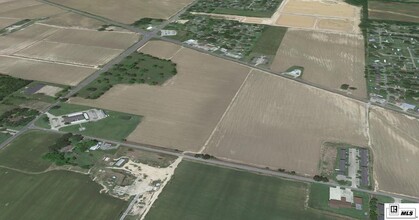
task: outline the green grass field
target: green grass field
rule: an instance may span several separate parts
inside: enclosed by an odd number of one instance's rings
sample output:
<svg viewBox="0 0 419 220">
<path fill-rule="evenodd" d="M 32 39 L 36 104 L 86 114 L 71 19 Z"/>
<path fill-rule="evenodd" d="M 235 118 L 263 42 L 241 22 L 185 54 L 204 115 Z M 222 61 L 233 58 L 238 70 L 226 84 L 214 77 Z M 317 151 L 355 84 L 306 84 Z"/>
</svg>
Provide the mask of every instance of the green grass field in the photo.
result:
<svg viewBox="0 0 419 220">
<path fill-rule="evenodd" d="M 287 181 L 282 179 L 216 167 L 187 161 L 183 161 L 178 167 L 172 179 L 164 189 L 146 217 L 146 220 L 160 220 L 164 219 L 181 220 L 203 220 L 207 219 L 228 220 L 250 220 L 261 219 L 265 220 L 292 219 L 330 219 L 332 218 L 314 210 L 303 210 L 306 197 L 307 184 L 303 183 Z"/>
<path fill-rule="evenodd" d="M 94 108 L 92 107 L 79 105 L 75 105 L 66 103 L 60 103 L 59 105 L 50 109 L 49 113 L 50 113 L 57 116 L 73 113 L 77 112 L 82 111 L 88 110 Z"/>
<path fill-rule="evenodd" d="M 245 57 L 245 61 L 250 62 L 254 57 L 263 56 L 267 56 L 269 59 L 269 63 L 266 65 L 269 66 L 271 64 L 279 48 L 283 38 L 284 37 L 286 32 L 287 32 L 287 28 L 283 27 L 266 26 L 260 37 L 257 39 L 252 48 L 249 54 Z"/>
<path fill-rule="evenodd" d="M 11 137 L 11 135 L 3 133 L 0 133 L 0 144 L 7 140 L 7 139 Z"/>
<path fill-rule="evenodd" d="M 351 208 L 341 208 L 337 209 L 330 207 L 328 203 L 329 201 L 329 186 L 324 185 L 320 184 L 312 184 L 310 189 L 310 193 L 309 206 L 312 208 L 332 212 L 334 213 L 351 217 L 358 219 L 368 219 L 368 216 L 365 216 L 365 212 L 368 212 L 368 206 L 369 198 L 367 194 L 359 192 L 354 192 L 354 196 L 358 196 L 363 198 L 363 210 L 356 210 L 355 207 Z"/>
<path fill-rule="evenodd" d="M 101 220 L 112 220 L 117 219 L 127 205 L 125 201 L 114 198 L 106 194 L 99 193 L 101 186 L 95 183 L 86 175 L 63 171 L 53 171 L 41 174 L 34 175 L 26 174 L 2 168 L 0 168 L 0 219 L 10 219 L 17 220 L 22 219 L 62 220 L 66 219 L 71 220 L 78 219 Z"/>
<path fill-rule="evenodd" d="M 48 147 L 60 136 L 59 134 L 51 133 L 40 131 L 31 131 L 22 135 L 16 139 L 4 149 L 0 151 L 0 165 L 26 171 L 34 172 L 38 172 L 43 171 L 48 168 L 51 164 L 50 162 L 43 159 L 42 158 L 43 155 L 48 152 Z"/>
</svg>

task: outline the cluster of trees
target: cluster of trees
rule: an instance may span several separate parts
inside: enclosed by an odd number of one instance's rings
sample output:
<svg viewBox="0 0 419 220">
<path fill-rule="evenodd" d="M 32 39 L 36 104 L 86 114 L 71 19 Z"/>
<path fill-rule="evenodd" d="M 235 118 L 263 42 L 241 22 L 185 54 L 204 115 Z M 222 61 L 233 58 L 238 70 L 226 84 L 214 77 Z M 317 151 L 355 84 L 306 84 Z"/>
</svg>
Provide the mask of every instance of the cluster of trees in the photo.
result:
<svg viewBox="0 0 419 220">
<path fill-rule="evenodd" d="M 280 168 L 279 167 L 278 171 L 283 173 L 292 174 L 290 175 L 294 175 L 297 173 L 294 171 L 288 171 L 284 169 Z"/>
<path fill-rule="evenodd" d="M 329 182 L 329 180 L 326 176 L 316 175 L 313 177 L 314 180 L 320 182 L 320 181 L 323 182 Z"/>
<path fill-rule="evenodd" d="M 0 126 L 7 127 L 16 127 L 23 126 L 34 120 L 39 113 L 37 110 L 26 108 L 14 108 L 14 109 L 7 111 L 1 115 L 0 116 Z"/>
<path fill-rule="evenodd" d="M 369 202 L 370 210 L 370 219 L 372 220 L 376 220 L 378 216 L 377 211 L 377 205 L 378 199 L 374 197 L 372 198 L 371 198 Z"/>
<path fill-rule="evenodd" d="M 195 154 L 194 157 L 199 158 L 201 158 L 205 160 L 212 159 L 216 158 L 215 157 L 211 155 L 207 154 Z"/>
<path fill-rule="evenodd" d="M 140 84 L 145 83 L 151 85 L 158 85 L 163 83 L 171 77 L 177 74 L 176 64 L 168 60 L 162 59 L 145 54 L 136 52 L 128 56 L 120 63 L 113 66 L 112 69 L 106 72 L 87 88 L 77 95 L 79 95 L 85 98 L 94 99 L 98 98 L 115 85 L 118 84 L 131 84 L 138 83 Z"/>
<path fill-rule="evenodd" d="M 83 138 L 83 136 L 79 135 L 80 134 L 74 135 L 72 133 L 68 133 L 63 135 L 55 141 L 56 142 L 48 147 L 49 151 L 49 152 L 44 155 L 43 158 L 52 162 L 59 166 L 67 164 L 72 164 L 71 161 L 72 158 L 68 157 L 66 157 L 66 153 L 61 151 L 63 148 L 68 146 L 75 142 L 80 142 Z"/>
<path fill-rule="evenodd" d="M 9 76 L 0 74 L 0 101 L 2 101 L 5 97 L 18 90 L 32 82 L 33 81 L 28 80 L 24 80 L 22 79 L 16 78 Z"/>
</svg>

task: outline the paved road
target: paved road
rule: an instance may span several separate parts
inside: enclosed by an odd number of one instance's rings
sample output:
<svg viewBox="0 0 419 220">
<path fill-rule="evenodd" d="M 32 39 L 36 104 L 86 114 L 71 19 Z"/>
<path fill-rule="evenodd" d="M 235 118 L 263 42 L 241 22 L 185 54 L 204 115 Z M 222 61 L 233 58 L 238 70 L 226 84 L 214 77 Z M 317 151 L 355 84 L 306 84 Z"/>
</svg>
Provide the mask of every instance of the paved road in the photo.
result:
<svg viewBox="0 0 419 220">
<path fill-rule="evenodd" d="M 291 180 L 304 182 L 311 183 L 317 183 L 329 186 L 341 186 L 336 183 L 330 183 L 318 182 L 309 177 L 299 176 L 276 171 L 254 166 L 228 161 L 223 160 L 215 159 L 206 160 L 201 158 L 196 158 L 193 153 L 182 152 L 177 150 L 164 148 L 152 145 L 135 143 L 122 142 L 89 136 L 84 135 L 84 137 L 91 139 L 95 139 L 99 141 L 105 142 L 128 147 L 149 152 L 161 154 L 170 155 L 178 157 L 182 157 L 187 160 L 225 168 L 239 170 L 265 175 L 283 178 Z M 368 193 L 374 195 L 379 195 L 393 197 L 419 202 L 419 198 L 407 196 L 403 196 L 398 194 L 386 192 L 378 192 L 370 190 L 355 188 L 357 187 L 346 187 L 354 190 Z M 41 128 L 34 126 L 30 128 L 34 130 L 39 130 L 64 134 L 65 132 Z"/>
</svg>

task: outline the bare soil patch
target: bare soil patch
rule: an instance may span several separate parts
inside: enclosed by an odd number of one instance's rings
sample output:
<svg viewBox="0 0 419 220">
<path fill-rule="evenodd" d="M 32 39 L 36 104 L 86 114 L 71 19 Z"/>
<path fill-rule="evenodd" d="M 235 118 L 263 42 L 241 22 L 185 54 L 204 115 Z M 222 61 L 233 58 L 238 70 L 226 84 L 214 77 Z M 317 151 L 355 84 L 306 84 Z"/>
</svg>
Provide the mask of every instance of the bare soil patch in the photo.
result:
<svg viewBox="0 0 419 220">
<path fill-rule="evenodd" d="M 285 15 L 280 15 L 279 19 L 274 23 L 281 26 L 292 27 L 298 27 L 313 28 L 315 24 L 316 20 L 316 18 L 315 17 L 296 15 L 289 15 L 283 14 Z"/>
<path fill-rule="evenodd" d="M 184 150 L 198 151 L 203 145 L 222 116 L 224 112 L 249 72 L 249 68 L 186 48 L 183 48 L 175 54 L 171 60 L 177 64 L 178 74 L 162 86 L 138 85 L 117 85 L 96 100 L 85 100 L 78 98 L 71 99 L 71 103 L 76 103 L 95 106 L 113 110 L 146 116 L 134 132 L 128 137 L 128 141 L 136 142 Z M 166 51 L 167 44 L 152 42 L 150 43 L 154 50 L 144 49 L 157 52 L 156 56 L 161 50 Z"/>
<path fill-rule="evenodd" d="M 193 1 L 191 0 L 158 0 L 160 1 L 152 0 L 125 0 L 122 5 L 121 2 L 116 0 L 97 0 L 93 1 L 77 0 L 52 0 L 54 2 L 91 13 L 99 15 L 122 23 L 130 24 L 142 18 L 154 18 L 167 19 L 178 11 Z"/>
<path fill-rule="evenodd" d="M 182 47 L 179 45 L 163 41 L 149 41 L 148 43 L 141 48 L 140 49 L 141 52 L 157 57 L 164 59 L 169 59 L 173 57 Z M 157 51 L 156 48 L 160 48 Z"/>
<path fill-rule="evenodd" d="M 376 185 L 379 190 L 387 191 L 419 197 L 419 176 L 417 171 L 419 166 L 419 120 L 394 112 L 385 110 L 377 107 L 373 107 L 370 112 L 370 134 L 374 160 L 374 166 Z"/>
<path fill-rule="evenodd" d="M 343 32 L 349 32 L 353 31 L 353 24 L 348 20 L 329 19 L 322 19 L 318 21 L 317 25 L 318 29 L 329 30 L 339 30 Z"/>
<path fill-rule="evenodd" d="M 330 1 L 312 0 L 309 1 L 305 0 L 289 0 L 283 9 L 283 13 L 296 14 L 318 15 L 318 16 L 341 17 L 355 17 L 356 11 L 353 6 L 343 2 L 344 1 L 338 1 L 334 0 Z"/>
<path fill-rule="evenodd" d="M 94 72 L 97 69 L 76 66 L 59 64 L 47 62 L 29 60 L 11 57 L 0 56 L 0 73 L 9 75 L 14 76 L 19 78 L 42 81 L 54 83 L 74 86 L 76 85 L 85 78 Z"/>
<path fill-rule="evenodd" d="M 38 5 L 34 5 L 26 7 L 19 8 L 14 10 L 10 10 L 6 12 L 1 13 L 0 16 L 3 17 L 7 17 L 25 19 L 33 19 L 37 18 L 48 17 L 59 14 L 64 13 L 65 13 L 65 11 L 56 7 L 51 6 L 49 5 L 42 4 Z"/>
<path fill-rule="evenodd" d="M 320 160 L 320 150 L 323 142 L 344 142 L 359 146 L 366 146 L 367 142 L 365 125 L 366 119 L 365 106 L 361 103 L 336 94 L 327 92 L 276 76 L 254 70 L 245 83 L 240 93 L 232 104 L 230 109 L 215 131 L 204 151 L 206 153 L 227 159 L 276 169 L 280 168 L 299 173 L 311 175 L 318 174 L 318 164 Z"/>
<path fill-rule="evenodd" d="M 295 30 L 288 30 L 284 38 L 273 62 L 271 66 L 272 70 L 279 73 L 284 71 L 293 66 L 300 66 L 304 67 L 303 79 L 313 83 L 321 85 L 334 90 L 340 90 L 341 84 L 347 84 L 357 89 L 355 90 L 347 90 L 348 93 L 363 98 L 367 98 L 366 83 L 364 76 L 364 44 L 362 36 L 352 36 L 343 34 L 325 33 L 315 31 Z"/>
</svg>

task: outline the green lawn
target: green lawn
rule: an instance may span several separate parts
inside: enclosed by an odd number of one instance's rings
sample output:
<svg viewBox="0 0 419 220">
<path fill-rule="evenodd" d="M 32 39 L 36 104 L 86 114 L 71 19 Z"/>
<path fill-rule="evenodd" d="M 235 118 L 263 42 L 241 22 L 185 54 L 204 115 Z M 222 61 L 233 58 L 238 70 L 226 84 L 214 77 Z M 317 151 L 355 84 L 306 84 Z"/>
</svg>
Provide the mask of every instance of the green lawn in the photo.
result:
<svg viewBox="0 0 419 220">
<path fill-rule="evenodd" d="M 56 116 L 58 116 L 73 113 L 77 112 L 82 111 L 88 110 L 94 108 L 94 107 L 85 106 L 69 104 L 67 103 L 60 103 L 59 105 L 50 109 L 49 112 L 50 113 Z"/>
<path fill-rule="evenodd" d="M 4 149 L 0 150 L 0 165 L 22 170 L 36 172 L 42 171 L 48 168 L 51 164 L 50 162 L 43 159 L 42 158 L 43 155 L 48 152 L 48 147 L 56 141 L 60 136 L 59 134 L 40 131 L 31 131 L 22 135 L 16 139 Z"/>
<path fill-rule="evenodd" d="M 49 120 L 47 116 L 46 115 L 42 115 L 39 119 L 35 121 L 35 124 L 36 126 L 41 128 L 50 129 L 51 127 L 49 123 Z"/>
<path fill-rule="evenodd" d="M 54 171 L 36 175 L 29 175 L 6 169 L 0 167 L 0 219 L 9 219 L 18 220 L 31 219 L 54 220 L 58 219 L 63 220 L 85 219 L 94 220 L 112 220 L 117 219 L 127 205 L 127 202 L 112 197 L 106 194 L 99 193 L 101 187 L 93 181 L 86 175 L 63 171 Z"/>
<path fill-rule="evenodd" d="M 145 220 L 160 220 L 164 219 L 179 220 L 203 220 L 207 219 L 228 220 L 250 220 L 261 219 L 265 220 L 292 219 L 330 219 L 332 218 L 314 210 L 304 210 L 303 208 L 306 197 L 307 184 L 303 183 L 287 181 L 282 179 L 233 170 L 191 162 L 183 161 L 178 167 L 172 179 L 164 189 L 148 214 Z"/>
<path fill-rule="evenodd" d="M 262 34 L 258 39 L 254 45 L 252 49 L 252 53 L 256 53 L 261 54 L 273 56 L 277 54 L 276 53 L 281 43 L 284 36 L 287 31 L 287 29 L 288 28 L 284 27 L 266 26 Z"/>
<path fill-rule="evenodd" d="M 363 210 L 356 210 L 355 207 L 351 208 L 341 208 L 337 209 L 329 207 L 329 186 L 324 185 L 320 184 L 312 184 L 310 189 L 309 206 L 312 208 L 332 212 L 343 215 L 352 217 L 358 219 L 368 219 L 368 217 L 363 214 L 368 211 L 368 206 L 369 198 L 367 194 L 359 192 L 354 192 L 354 196 L 358 196 L 363 198 Z"/>
<path fill-rule="evenodd" d="M 11 137 L 11 135 L 3 133 L 0 133 L 0 144 L 7 140 L 7 139 Z"/>
<path fill-rule="evenodd" d="M 93 137 L 108 139 L 112 140 L 123 141 L 137 126 L 140 122 L 142 117 L 125 113 L 109 111 L 104 111 L 109 115 L 107 118 L 94 122 L 90 122 L 79 125 L 74 125 L 62 128 L 61 131 L 76 133 Z M 79 131 L 81 125 L 86 130 Z"/>
</svg>

